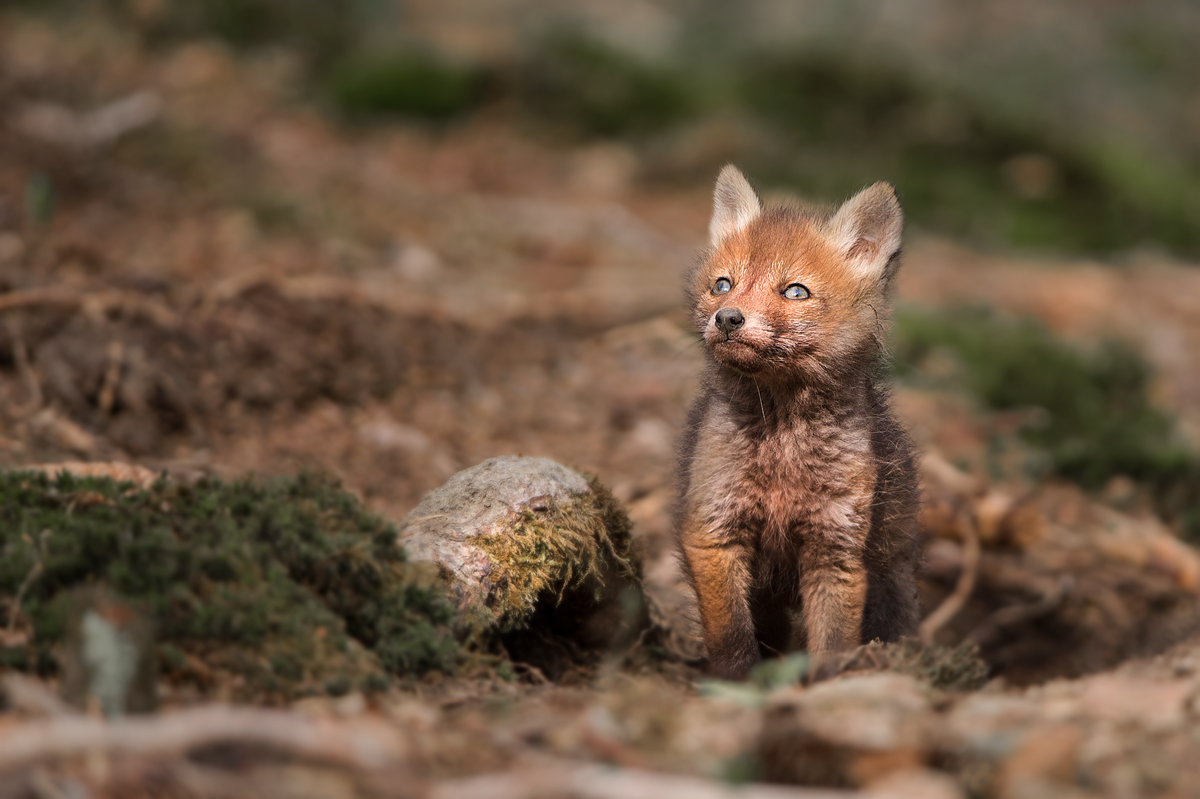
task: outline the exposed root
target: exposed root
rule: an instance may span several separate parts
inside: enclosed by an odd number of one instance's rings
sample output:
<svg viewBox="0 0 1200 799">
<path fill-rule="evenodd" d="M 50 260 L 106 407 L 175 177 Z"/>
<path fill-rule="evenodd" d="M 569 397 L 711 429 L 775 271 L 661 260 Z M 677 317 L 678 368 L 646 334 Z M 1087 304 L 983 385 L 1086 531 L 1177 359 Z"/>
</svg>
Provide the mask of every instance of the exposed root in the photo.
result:
<svg viewBox="0 0 1200 799">
<path fill-rule="evenodd" d="M 47 287 L 40 287 L 31 289 L 12 291 L 0 294 L 0 312 L 50 306 L 66 310 L 82 309 L 89 316 L 99 318 L 115 310 L 124 310 L 130 314 L 144 318 L 160 327 L 173 330 L 179 328 L 181 323 L 179 315 L 166 305 L 135 292 L 119 291 L 79 292 Z"/>
<path fill-rule="evenodd" d="M 921 624 L 917 635 L 923 644 L 931 645 L 938 631 L 948 622 L 965 606 L 976 584 L 981 553 L 981 547 L 977 529 L 973 521 L 965 518 L 966 513 L 960 513 L 958 526 L 964 542 L 964 550 L 961 571 L 954 590 L 943 601 Z"/>
<path fill-rule="evenodd" d="M 1073 581 L 1070 575 L 1063 575 L 1056 583 L 1042 590 L 1041 595 L 1031 602 L 1003 607 L 997 610 L 968 636 L 968 641 L 979 646 L 985 646 L 994 642 L 1006 632 L 1023 625 L 1042 619 L 1059 609 L 1072 587 Z"/>
</svg>

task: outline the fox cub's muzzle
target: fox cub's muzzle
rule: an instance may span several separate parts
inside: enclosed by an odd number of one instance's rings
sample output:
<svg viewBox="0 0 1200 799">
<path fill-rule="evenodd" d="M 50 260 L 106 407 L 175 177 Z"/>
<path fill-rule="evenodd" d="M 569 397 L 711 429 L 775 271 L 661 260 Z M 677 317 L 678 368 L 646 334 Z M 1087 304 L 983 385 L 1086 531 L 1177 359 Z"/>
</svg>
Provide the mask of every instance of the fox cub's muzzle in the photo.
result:
<svg viewBox="0 0 1200 799">
<path fill-rule="evenodd" d="M 740 328 L 745 322 L 745 318 L 739 309 L 733 308 L 725 308 L 716 312 L 714 321 L 718 329 L 728 335 Z"/>
</svg>

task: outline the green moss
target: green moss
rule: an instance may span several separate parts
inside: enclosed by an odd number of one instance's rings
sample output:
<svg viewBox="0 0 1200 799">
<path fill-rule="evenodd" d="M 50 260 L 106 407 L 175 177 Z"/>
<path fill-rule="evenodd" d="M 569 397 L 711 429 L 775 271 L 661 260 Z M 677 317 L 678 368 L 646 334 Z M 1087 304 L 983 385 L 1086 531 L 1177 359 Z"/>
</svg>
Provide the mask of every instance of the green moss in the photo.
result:
<svg viewBox="0 0 1200 799">
<path fill-rule="evenodd" d="M 264 482 L 207 480 L 191 486 L 162 482 L 144 491 L 108 480 L 14 472 L 0 474 L 0 595 L 10 603 L 25 582 L 20 613 L 32 623 L 34 652 L 47 654 L 64 635 L 62 597 L 77 585 L 101 583 L 147 607 L 155 615 L 162 643 L 160 659 L 165 673 L 185 677 L 188 654 L 247 679 L 248 690 L 296 695 L 343 679 L 354 685 L 377 683 L 383 672 L 401 675 L 455 667 L 459 649 L 451 631 L 453 609 L 436 588 L 415 576 L 395 544 L 396 528 L 368 511 L 330 479 L 312 475 Z"/>
<path fill-rule="evenodd" d="M 526 509 L 508 535 L 481 535 L 468 539 L 470 543 L 487 554 L 491 562 L 490 579 L 494 587 L 490 601 L 496 617 L 487 621 L 506 632 L 527 626 L 539 602 L 549 595 L 560 601 L 566 592 L 593 582 L 598 588 L 607 573 L 615 573 L 634 582 L 638 579 L 638 557 L 627 514 L 610 492 L 594 477 L 589 477 L 590 491 L 573 497 L 565 503 L 548 502 L 544 509 Z"/>
<path fill-rule="evenodd" d="M 876 641 L 866 645 L 843 670 L 848 671 L 871 664 L 882 664 L 884 668 L 920 679 L 936 688 L 951 691 L 974 691 L 984 686 L 990 675 L 989 665 L 981 659 L 977 645 L 966 643 L 953 647 L 923 644 L 915 638 L 907 638 L 895 643 L 886 644 Z"/>
<path fill-rule="evenodd" d="M 1172 418 L 1151 403 L 1148 391 L 1150 371 L 1143 359 L 1127 346 L 1111 341 L 1087 351 L 1062 342 L 1034 320 L 1003 320 L 981 310 L 930 314 L 905 309 L 897 314 L 895 355 L 903 376 L 911 380 L 957 385 L 974 395 L 988 408 L 998 410 L 1035 409 L 1019 435 L 1045 456 L 1049 471 L 1095 490 L 1115 475 L 1126 475 L 1153 488 L 1166 511 L 1186 522 L 1200 503 L 1200 458 L 1176 437 Z M 936 362 L 953 364 L 952 374 L 930 379 L 921 367 Z"/>
<path fill-rule="evenodd" d="M 326 81 L 325 91 L 341 114 L 357 119 L 385 116 L 397 116 L 438 121 L 459 116 L 477 107 L 484 99 L 487 82 L 485 73 L 474 67 L 449 61 L 424 50 L 404 49 L 381 54 L 360 55 L 340 63 L 331 72 Z"/>
<path fill-rule="evenodd" d="M 545 37 L 535 44 L 515 78 L 515 90 L 524 107 L 535 116 L 586 135 L 599 136 L 639 135 L 662 130 L 693 117 L 698 109 L 698 102 L 684 73 L 667 67 L 648 63 L 597 40 L 573 31 L 561 31 Z"/>
</svg>

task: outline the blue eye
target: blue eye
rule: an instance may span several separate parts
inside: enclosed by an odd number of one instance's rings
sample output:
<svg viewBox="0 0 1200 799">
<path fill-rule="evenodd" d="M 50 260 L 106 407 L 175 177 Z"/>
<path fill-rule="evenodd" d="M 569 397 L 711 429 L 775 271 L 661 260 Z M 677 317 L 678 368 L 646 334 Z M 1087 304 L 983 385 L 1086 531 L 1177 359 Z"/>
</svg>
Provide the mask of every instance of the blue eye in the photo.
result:
<svg viewBox="0 0 1200 799">
<path fill-rule="evenodd" d="M 783 292 L 784 296 L 789 299 L 804 299 L 809 298 L 810 294 L 807 288 L 801 284 L 794 283 L 787 286 Z"/>
<path fill-rule="evenodd" d="M 727 293 L 732 289 L 732 282 L 727 278 L 723 277 L 716 280 L 711 291 L 715 295 Z"/>
</svg>

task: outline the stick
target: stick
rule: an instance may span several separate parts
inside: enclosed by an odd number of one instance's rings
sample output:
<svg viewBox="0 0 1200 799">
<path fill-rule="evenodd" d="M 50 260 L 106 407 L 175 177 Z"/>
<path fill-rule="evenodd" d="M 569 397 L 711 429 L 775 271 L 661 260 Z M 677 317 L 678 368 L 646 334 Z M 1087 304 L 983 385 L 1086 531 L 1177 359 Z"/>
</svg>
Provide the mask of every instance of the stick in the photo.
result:
<svg viewBox="0 0 1200 799">
<path fill-rule="evenodd" d="M 71 310 L 80 308 L 95 315 L 100 315 L 113 308 L 125 308 L 146 318 L 161 327 L 172 329 L 179 327 L 179 315 L 164 304 L 134 292 L 118 291 L 103 291 L 92 293 L 81 293 L 54 288 L 44 287 L 0 293 L 0 312 L 43 306 L 58 307 Z"/>
<path fill-rule="evenodd" d="M 967 637 L 968 641 L 983 647 L 992 642 L 1005 632 L 1021 624 L 1037 620 L 1046 616 L 1057 610 L 1073 587 L 1073 577 L 1064 574 L 1054 586 L 1042 591 L 1042 595 L 1034 601 L 1018 605 L 1010 605 L 998 609 Z"/>
<path fill-rule="evenodd" d="M 82 302 L 82 296 L 75 292 L 52 288 L 34 288 L 35 289 L 9 291 L 0 295 L 0 312 L 15 309 L 44 305 L 59 306 L 69 308 L 78 307 Z"/>
<path fill-rule="evenodd" d="M 28 356 L 28 349 L 26 345 L 19 326 L 15 319 L 9 318 L 8 323 L 10 334 L 13 338 L 13 357 L 19 372 L 26 384 L 29 400 L 25 407 L 20 409 L 14 409 L 14 417 L 26 417 L 40 409 L 44 404 L 44 397 L 41 389 L 41 385 L 36 373 L 33 369 Z"/>
<path fill-rule="evenodd" d="M 977 530 L 973 520 L 964 519 L 964 514 L 960 513 L 959 525 L 964 541 L 964 551 L 962 568 L 955 588 L 943 601 L 919 626 L 918 635 L 921 642 L 927 645 L 932 643 L 936 633 L 956 615 L 965 605 L 974 589 L 977 580 L 979 563 L 981 555 L 981 546 Z"/>
<path fill-rule="evenodd" d="M 220 742 L 265 745 L 296 755 L 352 767 L 376 769 L 405 760 L 409 747 L 396 729 L 381 721 L 368 719 L 350 722 L 326 720 L 316 721 L 288 711 L 210 706 L 170 711 L 155 716 L 133 717 L 112 723 L 92 717 L 58 717 L 5 726 L 0 734 L 0 772 L 26 766 L 46 759 L 95 754 L 157 756 L 173 754 Z"/>
</svg>

